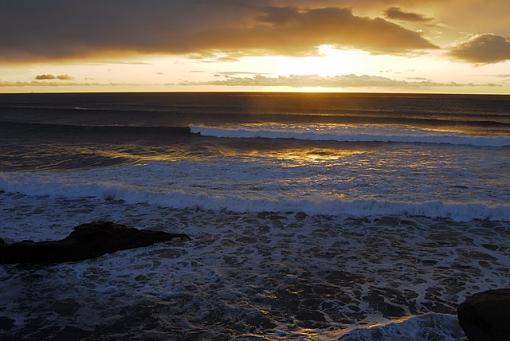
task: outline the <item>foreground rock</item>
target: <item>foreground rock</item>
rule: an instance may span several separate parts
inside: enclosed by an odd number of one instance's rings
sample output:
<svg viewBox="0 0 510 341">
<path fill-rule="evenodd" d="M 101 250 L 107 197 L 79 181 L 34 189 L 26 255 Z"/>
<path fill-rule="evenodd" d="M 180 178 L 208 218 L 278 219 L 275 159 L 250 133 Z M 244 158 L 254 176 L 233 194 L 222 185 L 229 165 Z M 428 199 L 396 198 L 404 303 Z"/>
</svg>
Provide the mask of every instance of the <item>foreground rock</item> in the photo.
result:
<svg viewBox="0 0 510 341">
<path fill-rule="evenodd" d="M 474 341 L 506 341 L 510 340 L 510 289 L 501 289 L 483 292 L 476 294 L 466 299 L 466 301 L 459 306 L 458 311 L 459 322 L 469 340 Z"/>
<path fill-rule="evenodd" d="M 0 264 L 26 263 L 31 264 L 58 263 L 84 260 L 91 258 L 95 258 L 108 253 L 112 253 L 121 250 L 143 247 L 157 243 L 169 241 L 177 238 L 187 240 L 191 239 L 187 235 L 181 234 L 172 234 L 160 231 L 140 230 L 123 225 L 110 222 L 96 222 L 77 226 L 69 236 L 62 240 L 41 242 L 25 241 L 9 244 L 0 239 Z"/>
</svg>

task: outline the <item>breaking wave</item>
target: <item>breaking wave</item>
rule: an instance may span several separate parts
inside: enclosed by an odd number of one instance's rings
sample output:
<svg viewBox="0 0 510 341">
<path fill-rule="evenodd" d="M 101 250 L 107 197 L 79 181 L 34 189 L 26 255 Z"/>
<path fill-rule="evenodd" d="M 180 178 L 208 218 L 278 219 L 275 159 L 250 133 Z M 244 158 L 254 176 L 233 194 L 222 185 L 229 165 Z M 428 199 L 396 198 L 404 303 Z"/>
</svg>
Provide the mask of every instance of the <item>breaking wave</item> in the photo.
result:
<svg viewBox="0 0 510 341">
<path fill-rule="evenodd" d="M 313 215 L 351 216 L 359 217 L 389 215 L 410 216 L 423 216 L 433 218 L 447 218 L 457 221 L 468 221 L 479 219 L 510 221 L 510 205 L 492 205 L 481 203 L 464 203 L 446 202 L 441 200 L 420 202 L 402 202 L 387 200 L 344 200 L 316 195 L 301 199 L 297 198 L 276 197 L 272 198 L 268 196 L 262 197 L 237 196 L 223 192 L 219 194 L 209 194 L 207 190 L 188 193 L 183 189 L 160 188 L 153 186 L 145 187 L 127 183 L 121 183 L 109 180 L 102 180 L 79 182 L 79 176 L 72 179 L 63 179 L 24 175 L 20 177 L 12 176 L 0 173 L 0 191 L 19 193 L 36 196 L 53 196 L 71 198 L 93 197 L 102 200 L 121 200 L 131 203 L 145 203 L 167 207 L 178 208 L 199 207 L 205 209 L 220 210 L 225 209 L 238 212 L 302 212 Z"/>
<path fill-rule="evenodd" d="M 296 127 L 287 127 L 283 125 L 272 126 L 252 127 L 226 128 L 203 126 L 191 126 L 191 132 L 206 136 L 222 138 L 256 138 L 279 139 L 290 139 L 320 141 L 361 142 L 381 142 L 404 143 L 449 144 L 458 145 L 467 145 L 483 147 L 499 147 L 510 146 L 510 137 L 494 136 L 476 136 L 457 133 L 441 132 L 412 128 L 343 126 L 310 128 Z"/>
</svg>

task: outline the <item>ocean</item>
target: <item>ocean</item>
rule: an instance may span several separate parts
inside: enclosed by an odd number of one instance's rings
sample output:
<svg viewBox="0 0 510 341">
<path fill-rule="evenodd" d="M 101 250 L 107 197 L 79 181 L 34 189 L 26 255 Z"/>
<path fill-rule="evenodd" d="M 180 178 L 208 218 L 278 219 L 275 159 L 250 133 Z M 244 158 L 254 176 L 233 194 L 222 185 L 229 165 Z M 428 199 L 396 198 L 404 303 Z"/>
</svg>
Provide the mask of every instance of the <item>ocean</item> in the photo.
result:
<svg viewBox="0 0 510 341">
<path fill-rule="evenodd" d="M 190 234 L 192 242 L 176 242 L 121 252 L 84 262 L 38 267 L 0 266 L 0 335 L 33 339 L 66 338 L 217 339 L 396 340 L 458 340 L 464 337 L 454 317 L 456 306 L 470 293 L 509 285 L 510 277 L 510 130 L 510 96 L 468 95 L 253 93 L 181 93 L 107 94 L 44 94 L 0 95 L 0 238 L 7 240 L 45 240 L 65 237 L 78 224 L 98 220 L 113 220 L 130 226 Z"/>
</svg>

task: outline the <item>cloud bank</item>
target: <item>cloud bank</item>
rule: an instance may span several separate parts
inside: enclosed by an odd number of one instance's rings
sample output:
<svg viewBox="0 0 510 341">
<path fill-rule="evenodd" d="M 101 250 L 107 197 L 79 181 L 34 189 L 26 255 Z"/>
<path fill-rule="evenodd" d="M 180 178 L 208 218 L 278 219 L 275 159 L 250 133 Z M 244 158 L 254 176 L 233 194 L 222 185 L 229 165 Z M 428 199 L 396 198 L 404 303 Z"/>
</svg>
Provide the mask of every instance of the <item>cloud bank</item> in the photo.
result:
<svg viewBox="0 0 510 341">
<path fill-rule="evenodd" d="M 302 7 L 278 7 L 271 1 L 226 0 L 216 1 L 188 0 L 108 0 L 2 0 L 0 7 L 0 62 L 15 62 L 124 55 L 131 54 L 204 54 L 217 51 L 232 52 L 239 54 L 268 54 L 301 55 L 314 53 L 317 46 L 322 44 L 361 49 L 375 53 L 405 53 L 415 50 L 436 48 L 433 44 L 418 33 L 381 18 L 358 16 L 346 7 L 308 7 L 301 1 Z M 335 1 L 325 2 L 333 6 Z"/>
<path fill-rule="evenodd" d="M 0 80 L 0 88 L 13 87 L 11 88 L 28 87 L 42 87 L 46 88 L 59 87 L 80 87 L 87 86 L 85 87 L 94 86 L 108 86 L 125 85 L 123 84 L 117 84 L 113 83 L 109 84 L 95 83 L 86 83 L 64 82 L 46 80 L 42 81 L 37 80 L 31 81 L 4 81 Z"/>
<path fill-rule="evenodd" d="M 300 88 L 307 87 L 342 88 L 372 87 L 379 88 L 417 88 L 440 87 L 479 86 L 499 86 L 496 84 L 476 84 L 470 83 L 466 84 L 453 82 L 449 83 L 444 83 L 434 82 L 424 79 L 417 81 L 411 81 L 397 80 L 385 77 L 369 75 L 358 75 L 352 74 L 327 77 L 316 75 L 291 75 L 287 76 L 271 77 L 259 74 L 252 77 L 227 76 L 222 79 L 198 83 L 184 83 L 180 85 L 206 85 L 229 86 L 280 86 Z M 224 74 L 218 74 L 218 76 L 224 76 Z"/>
<path fill-rule="evenodd" d="M 510 10 L 510 0 L 362 0 L 110 0 L 0 0 L 0 63 L 52 62 L 69 59 L 119 60 L 122 64 L 124 58 L 154 54 L 173 55 L 187 55 L 202 58 L 220 53 L 223 61 L 246 55 L 275 55 L 299 56 L 315 54 L 317 45 L 328 44 L 340 48 L 355 48 L 378 54 L 403 54 L 434 48 L 438 45 L 426 38 L 432 37 L 446 47 L 465 33 L 494 32 L 477 36 L 451 50 L 450 54 L 460 60 L 472 63 L 493 63 L 508 59 L 508 41 L 504 37 L 510 36 L 507 14 Z M 432 21 L 432 17 L 437 26 L 424 28 L 427 37 L 404 26 Z"/>
</svg>

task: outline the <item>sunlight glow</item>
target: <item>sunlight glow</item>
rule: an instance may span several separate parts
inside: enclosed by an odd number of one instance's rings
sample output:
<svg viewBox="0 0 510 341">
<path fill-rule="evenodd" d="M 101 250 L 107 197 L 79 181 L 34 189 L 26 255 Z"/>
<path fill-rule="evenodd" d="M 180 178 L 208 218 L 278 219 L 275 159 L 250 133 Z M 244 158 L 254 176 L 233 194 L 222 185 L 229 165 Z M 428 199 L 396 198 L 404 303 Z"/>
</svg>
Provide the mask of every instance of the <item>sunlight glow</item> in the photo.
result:
<svg viewBox="0 0 510 341">
<path fill-rule="evenodd" d="M 334 76 L 340 74 L 348 74 L 358 70 L 360 58 L 366 56 L 366 53 L 358 50 L 339 50 L 327 45 L 323 45 L 319 47 L 319 55 L 315 56 L 295 58 L 282 57 L 276 62 L 274 74 L 283 76 L 294 75 L 307 75 Z"/>
</svg>

